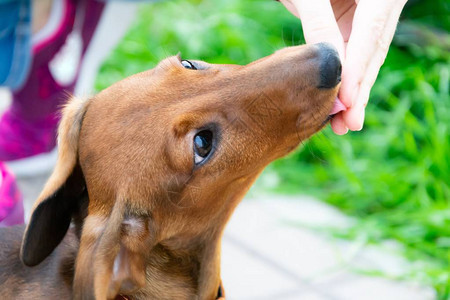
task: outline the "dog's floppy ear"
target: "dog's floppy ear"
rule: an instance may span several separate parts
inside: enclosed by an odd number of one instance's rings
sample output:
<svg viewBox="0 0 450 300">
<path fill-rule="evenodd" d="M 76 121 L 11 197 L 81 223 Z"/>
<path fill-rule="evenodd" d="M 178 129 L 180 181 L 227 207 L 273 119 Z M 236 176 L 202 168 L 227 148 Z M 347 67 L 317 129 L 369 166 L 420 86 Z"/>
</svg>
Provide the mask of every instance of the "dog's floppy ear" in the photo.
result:
<svg viewBox="0 0 450 300">
<path fill-rule="evenodd" d="M 88 105 L 88 100 L 73 98 L 63 110 L 63 115 L 59 126 L 58 137 L 58 160 L 53 172 L 40 195 L 34 204 L 32 216 L 24 234 L 20 255 L 23 263 L 28 266 L 33 266 L 38 264 L 42 261 L 52 252 L 65 236 L 71 221 L 74 210 L 78 208 L 80 200 L 84 197 L 86 190 L 84 179 L 78 161 L 78 143 L 81 126 L 82 121 Z"/>
</svg>

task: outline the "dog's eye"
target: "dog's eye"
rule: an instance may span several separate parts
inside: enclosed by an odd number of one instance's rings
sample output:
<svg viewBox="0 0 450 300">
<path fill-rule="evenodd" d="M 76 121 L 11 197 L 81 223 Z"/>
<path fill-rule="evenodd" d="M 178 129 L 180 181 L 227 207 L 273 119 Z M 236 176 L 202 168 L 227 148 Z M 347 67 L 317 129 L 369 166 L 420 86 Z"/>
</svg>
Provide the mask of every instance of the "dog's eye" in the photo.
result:
<svg viewBox="0 0 450 300">
<path fill-rule="evenodd" d="M 202 130 L 195 135 L 194 140 L 194 160 L 196 164 L 198 164 L 202 162 L 210 153 L 212 149 L 213 139 L 213 133 L 209 130 Z"/>
<path fill-rule="evenodd" d="M 197 68 L 193 63 L 188 60 L 183 60 L 182 59 L 181 64 L 187 69 L 197 70 Z"/>
</svg>

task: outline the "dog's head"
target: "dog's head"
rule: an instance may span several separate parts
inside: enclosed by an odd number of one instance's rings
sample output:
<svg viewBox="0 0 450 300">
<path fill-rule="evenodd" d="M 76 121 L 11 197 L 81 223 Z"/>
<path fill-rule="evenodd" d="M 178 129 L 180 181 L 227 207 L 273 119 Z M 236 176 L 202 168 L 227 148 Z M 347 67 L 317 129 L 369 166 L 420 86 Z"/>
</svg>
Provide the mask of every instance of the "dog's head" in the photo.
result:
<svg viewBox="0 0 450 300">
<path fill-rule="evenodd" d="M 59 130 L 59 158 L 55 170 L 37 201 L 23 240 L 21 255 L 23 262 L 30 266 L 38 264 L 50 254 L 63 238 L 75 212 L 82 210 L 85 215 L 76 272 L 96 271 L 92 275 L 74 276 L 80 286 L 94 286 L 92 293 L 101 298 L 146 285 L 145 265 L 149 258 L 149 250 L 160 244 L 170 249 L 201 245 L 203 240 L 219 238 L 225 224 L 234 208 L 257 176 L 268 163 L 286 154 L 325 125 L 336 97 L 340 74 L 340 64 L 336 52 L 328 46 L 322 45 L 286 48 L 246 66 L 214 65 L 198 61 L 183 61 L 178 55 L 161 61 L 154 69 L 130 77 L 115 84 L 88 100 L 73 99 L 65 108 Z M 79 265 L 92 268 L 83 271 Z"/>
</svg>

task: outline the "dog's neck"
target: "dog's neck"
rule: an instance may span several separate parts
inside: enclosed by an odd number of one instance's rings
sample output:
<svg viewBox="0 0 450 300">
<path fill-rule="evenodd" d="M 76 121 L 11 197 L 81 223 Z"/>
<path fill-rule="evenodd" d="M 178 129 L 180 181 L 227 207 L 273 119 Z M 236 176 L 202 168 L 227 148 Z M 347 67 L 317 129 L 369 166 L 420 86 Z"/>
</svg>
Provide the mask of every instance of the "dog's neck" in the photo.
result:
<svg viewBox="0 0 450 300">
<path fill-rule="evenodd" d="M 214 192 L 209 195 L 205 195 L 191 207 L 170 203 L 164 203 L 152 212 L 152 223 L 147 226 L 154 229 L 151 235 L 156 237 L 155 243 L 147 249 L 151 249 L 146 256 L 146 286 L 142 289 L 148 298 L 167 299 L 180 298 L 179 295 L 185 295 L 185 299 L 216 299 L 221 282 L 220 267 L 221 240 L 225 226 L 238 204 L 244 196 L 257 176 L 256 175 L 238 179 L 227 185 L 226 192 L 219 194 Z M 167 287 L 160 295 L 161 286 Z M 212 199 L 207 203 L 202 199 Z M 173 294 L 167 294 L 167 291 L 173 291 Z"/>
<path fill-rule="evenodd" d="M 210 235 L 210 239 L 195 242 L 191 239 L 187 244 L 185 237 L 175 237 L 157 244 L 150 252 L 147 267 L 147 284 L 143 289 L 148 297 L 152 296 L 159 299 L 172 299 L 177 298 L 176 295 L 184 295 L 186 299 L 216 299 L 220 281 L 220 233 Z M 162 294 L 158 294 L 162 286 L 166 286 Z"/>
<path fill-rule="evenodd" d="M 207 214 L 189 215 L 189 213 L 180 214 L 186 219 L 176 221 L 168 219 L 163 220 L 159 225 L 164 233 L 174 230 L 167 235 L 171 238 L 163 239 L 155 245 L 150 252 L 147 268 L 147 285 L 144 289 L 157 298 L 165 299 L 176 298 L 175 295 L 186 295 L 186 299 L 216 299 L 221 280 L 220 275 L 220 264 L 221 240 L 225 226 L 237 205 L 241 201 L 256 176 L 247 180 L 246 184 L 235 190 L 240 191 L 225 199 L 217 198 L 215 203 L 219 208 L 214 218 Z M 162 295 L 154 294 L 161 286 L 171 286 L 166 290 L 179 291 L 169 296 L 165 291 Z M 209 224 L 196 232 L 195 228 L 190 227 L 186 220 L 194 220 L 198 224 Z M 176 229 L 173 224 L 187 224 L 185 230 Z M 167 212 L 162 215 L 168 216 Z M 179 232 L 172 235 L 175 231 Z"/>
</svg>

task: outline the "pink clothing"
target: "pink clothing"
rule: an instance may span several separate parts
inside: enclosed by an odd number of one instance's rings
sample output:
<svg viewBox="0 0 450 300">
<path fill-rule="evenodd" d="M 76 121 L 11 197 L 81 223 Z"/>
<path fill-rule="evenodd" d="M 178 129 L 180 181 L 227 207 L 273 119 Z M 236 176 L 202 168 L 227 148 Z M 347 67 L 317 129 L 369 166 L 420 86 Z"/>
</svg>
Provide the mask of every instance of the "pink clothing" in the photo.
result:
<svg viewBox="0 0 450 300">
<path fill-rule="evenodd" d="M 14 176 L 9 172 L 4 164 L 0 161 L 0 227 L 16 225 L 24 223 L 24 213 L 23 200 L 18 188 L 16 184 Z"/>
</svg>

